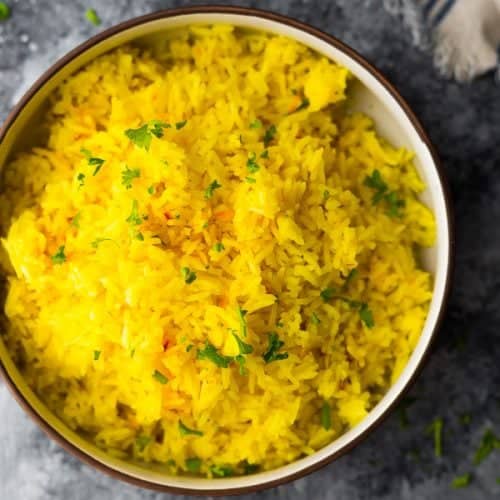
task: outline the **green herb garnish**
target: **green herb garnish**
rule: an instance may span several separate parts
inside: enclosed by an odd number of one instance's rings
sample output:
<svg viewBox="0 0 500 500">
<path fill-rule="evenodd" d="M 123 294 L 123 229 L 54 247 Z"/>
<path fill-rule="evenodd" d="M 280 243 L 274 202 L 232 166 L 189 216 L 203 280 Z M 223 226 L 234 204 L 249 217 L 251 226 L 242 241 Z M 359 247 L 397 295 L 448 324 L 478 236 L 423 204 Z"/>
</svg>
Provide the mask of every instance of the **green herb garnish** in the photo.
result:
<svg viewBox="0 0 500 500">
<path fill-rule="evenodd" d="M 78 212 L 73 218 L 70 225 L 78 229 L 79 227 L 80 229 L 80 224 L 81 212 Z"/>
<path fill-rule="evenodd" d="M 494 434 L 490 428 L 484 434 L 481 441 L 480 445 L 475 454 L 474 459 L 474 464 L 478 465 L 484 460 L 496 449 L 500 448 L 500 441 Z"/>
<path fill-rule="evenodd" d="M 198 458 L 190 458 L 186 459 L 185 464 L 187 470 L 192 473 L 198 473 L 200 470 L 202 463 L 202 461 Z"/>
<path fill-rule="evenodd" d="M 204 195 L 206 200 L 207 199 L 211 199 L 213 196 L 215 190 L 221 188 L 221 184 L 219 184 L 217 180 L 213 180 L 206 189 Z"/>
<path fill-rule="evenodd" d="M 228 477 L 233 475 L 233 470 L 232 468 L 228 466 L 216 465 L 212 465 L 210 468 L 211 473 L 215 476 L 220 477 Z"/>
<path fill-rule="evenodd" d="M 375 191 L 372 197 L 372 204 L 376 205 L 384 199 L 388 206 L 387 214 L 391 217 L 401 217 L 400 209 L 405 206 L 404 200 L 399 199 L 396 192 L 394 191 L 389 192 L 388 186 L 383 179 L 379 171 L 380 170 L 374 170 L 371 176 L 366 176 L 363 184 Z"/>
<path fill-rule="evenodd" d="M 243 337 L 246 337 L 248 329 L 247 324 L 246 315 L 248 311 L 243 309 L 239 306 L 238 307 L 237 312 L 240 324 L 240 331 Z"/>
<path fill-rule="evenodd" d="M 8 19 L 10 17 L 11 13 L 9 6 L 5 3 L 4 2 L 0 2 L 0 21 L 4 21 Z"/>
<path fill-rule="evenodd" d="M 349 287 L 350 283 L 357 277 L 359 273 L 357 269 L 355 268 L 351 270 L 350 271 L 345 280 L 342 288 L 345 290 Z"/>
<path fill-rule="evenodd" d="M 454 478 L 451 484 L 453 488 L 457 489 L 462 488 L 469 486 L 472 477 L 470 473 L 467 473 L 461 476 L 458 476 Z"/>
<path fill-rule="evenodd" d="M 126 222 L 133 226 L 139 225 L 143 222 L 143 218 L 140 217 L 138 210 L 138 204 L 137 200 L 133 200 L 131 212 L 129 216 L 126 220 Z"/>
<path fill-rule="evenodd" d="M 323 200 L 325 201 L 329 199 L 330 195 L 329 191 L 328 190 L 324 190 L 323 193 Z"/>
<path fill-rule="evenodd" d="M 250 129 L 257 129 L 262 127 L 262 122 L 260 120 L 256 119 L 254 121 L 250 123 Z"/>
<path fill-rule="evenodd" d="M 244 376 L 248 374 L 246 367 L 245 368 L 246 360 L 245 355 L 239 354 L 234 359 L 239 366 L 239 371 L 240 375 Z"/>
<path fill-rule="evenodd" d="M 187 267 L 183 267 L 181 270 L 182 275 L 186 284 L 190 284 L 194 282 L 197 278 L 197 277 L 196 273 L 192 271 Z"/>
<path fill-rule="evenodd" d="M 253 464 L 247 463 L 249 462 L 245 460 L 243 463 L 243 467 L 244 473 L 245 474 L 247 475 L 256 473 L 260 468 L 260 465 L 258 464 Z"/>
<path fill-rule="evenodd" d="M 274 331 L 268 334 L 268 349 L 262 356 L 265 362 L 268 363 L 275 361 L 287 359 L 288 357 L 288 352 L 282 353 L 277 353 L 284 345 L 283 341 L 279 340 L 279 336 Z"/>
<path fill-rule="evenodd" d="M 99 360 L 101 353 L 101 351 L 95 350 L 94 349 L 93 358 L 95 361 Z"/>
<path fill-rule="evenodd" d="M 436 457 L 442 457 L 442 440 L 443 420 L 440 418 L 436 418 L 433 422 L 427 429 L 427 433 L 433 435 L 434 443 L 434 451 Z"/>
<path fill-rule="evenodd" d="M 205 346 L 202 350 L 198 349 L 197 354 L 197 359 L 211 361 L 219 367 L 224 368 L 228 368 L 233 359 L 232 357 L 228 356 L 221 355 L 213 345 L 206 341 Z"/>
<path fill-rule="evenodd" d="M 122 185 L 124 185 L 127 189 L 131 189 L 132 187 L 132 181 L 135 179 L 140 177 L 140 169 L 136 168 L 137 169 L 131 169 L 127 166 L 125 166 L 125 170 L 123 170 L 121 174 L 122 178 Z"/>
<path fill-rule="evenodd" d="M 213 249 L 217 252 L 222 252 L 225 248 L 222 242 L 218 242 L 214 245 Z"/>
<path fill-rule="evenodd" d="M 85 11 L 85 16 L 87 20 L 91 23 L 96 26 L 98 26 L 101 24 L 101 20 L 97 13 L 94 9 L 87 9 L 86 13 Z"/>
<path fill-rule="evenodd" d="M 240 354 L 244 355 L 249 354 L 253 352 L 253 348 L 251 345 L 244 342 L 241 339 L 235 332 L 236 331 L 232 331 L 232 334 L 236 341 L 238 345 L 239 351 Z"/>
<path fill-rule="evenodd" d="M 194 347 L 193 344 L 189 344 L 186 348 L 186 352 L 188 352 L 189 353 L 192 349 Z"/>
<path fill-rule="evenodd" d="M 253 174 L 259 171 L 260 167 L 256 161 L 256 155 L 254 151 L 250 156 L 247 161 L 247 168 L 249 172 L 249 173 Z"/>
<path fill-rule="evenodd" d="M 94 177 L 99 171 L 102 167 L 105 162 L 105 160 L 97 157 L 92 156 L 92 153 L 87 149 L 83 148 L 80 150 L 87 160 L 89 166 L 94 166 L 95 168 L 93 174 Z"/>
<path fill-rule="evenodd" d="M 313 324 L 317 326 L 318 325 L 322 322 L 321 321 L 317 314 L 314 311 L 311 316 L 311 321 Z"/>
<path fill-rule="evenodd" d="M 336 293 L 336 289 L 331 287 L 327 287 L 320 292 L 320 296 L 323 301 L 323 302 L 327 303 L 328 302 L 334 297 Z"/>
<path fill-rule="evenodd" d="M 164 385 L 168 383 L 168 378 L 160 372 L 157 370 L 155 370 L 152 375 L 154 379 L 158 381 L 160 384 Z"/>
<path fill-rule="evenodd" d="M 65 246 L 63 245 L 58 248 L 58 249 L 56 253 L 51 257 L 53 264 L 59 265 L 65 262 L 66 260 L 65 250 Z"/>
<path fill-rule="evenodd" d="M 268 159 L 269 157 L 269 152 L 267 149 L 265 150 L 260 154 L 260 158 L 264 159 Z"/>
<path fill-rule="evenodd" d="M 393 218 L 398 217 L 402 217 L 401 209 L 405 207 L 405 201 L 398 198 L 397 193 L 393 191 L 385 196 L 385 200 L 388 205 L 387 215 Z"/>
<path fill-rule="evenodd" d="M 275 125 L 271 125 L 266 131 L 264 135 L 263 142 L 264 140 L 264 146 L 267 148 L 274 138 L 276 134 L 277 130 L 276 126 Z"/>
<path fill-rule="evenodd" d="M 125 134 L 137 147 L 145 149 L 147 151 L 149 150 L 152 139 L 152 135 L 148 127 L 148 124 L 145 124 L 140 127 L 136 129 L 129 129 L 125 131 Z"/>
<path fill-rule="evenodd" d="M 144 450 L 151 441 L 151 437 L 147 436 L 138 436 L 135 441 L 137 446 L 138 447 L 140 452 L 143 452 Z"/>
<path fill-rule="evenodd" d="M 310 103 L 310 102 L 308 98 L 304 97 L 301 103 L 293 112 L 298 112 L 305 109 L 309 107 Z"/>
<path fill-rule="evenodd" d="M 147 188 L 147 192 L 151 195 L 153 195 L 155 192 L 155 187 L 156 186 L 152 185 Z"/>
<path fill-rule="evenodd" d="M 198 430 L 188 428 L 180 419 L 178 422 L 179 433 L 180 431 L 181 436 L 192 435 L 199 436 L 203 436 L 203 432 L 202 432 Z"/>
<path fill-rule="evenodd" d="M 326 430 L 330 430 L 331 428 L 331 410 L 329 404 L 325 401 L 322 407 L 321 412 L 320 419 L 322 427 Z"/>
<path fill-rule="evenodd" d="M 85 174 L 81 173 L 78 173 L 77 178 L 78 183 L 79 181 L 79 188 L 83 187 L 85 182 Z"/>
<path fill-rule="evenodd" d="M 359 316 L 361 320 L 365 325 L 366 327 L 370 329 L 374 327 L 375 323 L 374 324 L 373 314 L 371 310 L 366 303 L 362 303 L 358 311 L 359 312 Z"/>
<path fill-rule="evenodd" d="M 245 179 L 247 183 L 251 184 L 255 184 L 256 183 L 256 179 L 251 177 L 246 177 Z"/>
<path fill-rule="evenodd" d="M 187 120 L 182 121 L 178 122 L 175 125 L 176 130 L 180 130 L 181 129 L 187 124 Z"/>
</svg>

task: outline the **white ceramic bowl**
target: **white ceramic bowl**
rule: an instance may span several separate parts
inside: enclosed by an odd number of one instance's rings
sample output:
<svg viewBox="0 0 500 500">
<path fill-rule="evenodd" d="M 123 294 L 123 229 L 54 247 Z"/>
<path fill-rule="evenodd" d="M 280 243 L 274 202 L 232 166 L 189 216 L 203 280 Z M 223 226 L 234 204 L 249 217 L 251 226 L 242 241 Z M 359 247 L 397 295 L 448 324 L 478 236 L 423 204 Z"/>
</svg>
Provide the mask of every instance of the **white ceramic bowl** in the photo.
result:
<svg viewBox="0 0 500 500">
<path fill-rule="evenodd" d="M 241 477 L 217 479 L 207 479 L 166 475 L 160 466 L 133 463 L 113 458 L 71 430 L 50 412 L 27 385 L 9 356 L 4 344 L 0 339 L 0 370 L 17 400 L 45 431 L 69 451 L 93 466 L 116 477 L 141 486 L 179 493 L 210 494 L 242 493 L 276 485 L 294 479 L 314 470 L 347 452 L 372 430 L 390 412 L 416 375 L 423 362 L 443 313 L 450 284 L 452 253 L 451 207 L 442 171 L 430 142 L 417 119 L 398 93 L 377 70 L 351 49 L 332 37 L 297 21 L 268 12 L 234 7 L 194 7 L 160 12 L 134 19 L 107 30 L 78 47 L 55 64 L 34 84 L 11 113 L 0 131 L 0 169 L 15 151 L 26 146 L 26 137 L 36 140 L 28 131 L 36 128 L 36 123 L 45 106 L 48 95 L 67 77 L 97 56 L 127 42 L 147 44 L 147 38 L 168 30 L 194 24 L 227 23 L 287 36 L 300 42 L 349 69 L 358 80 L 353 93 L 352 106 L 373 117 L 379 133 L 395 145 L 406 147 L 416 152 L 416 166 L 427 187 L 421 198 L 432 210 L 437 220 L 437 241 L 434 247 L 423 252 L 423 265 L 434 275 L 434 290 L 427 319 L 418 343 L 406 367 L 395 384 L 363 421 L 333 442 L 311 455 L 274 470 Z"/>
</svg>

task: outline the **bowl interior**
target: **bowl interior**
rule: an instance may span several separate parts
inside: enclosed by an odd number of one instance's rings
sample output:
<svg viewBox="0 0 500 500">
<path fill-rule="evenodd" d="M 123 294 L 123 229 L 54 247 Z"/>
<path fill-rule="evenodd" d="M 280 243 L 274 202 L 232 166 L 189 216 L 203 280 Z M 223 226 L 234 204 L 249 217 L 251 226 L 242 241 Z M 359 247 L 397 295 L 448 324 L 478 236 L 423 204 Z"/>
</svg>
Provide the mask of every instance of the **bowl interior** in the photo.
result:
<svg viewBox="0 0 500 500">
<path fill-rule="evenodd" d="M 401 376 L 380 402 L 362 422 L 339 438 L 312 455 L 278 469 L 249 476 L 214 480 L 198 478 L 186 478 L 167 475 L 161 466 L 127 462 L 110 456 L 71 430 L 50 412 L 29 388 L 10 358 L 0 336 L 0 358 L 8 378 L 18 389 L 17 396 L 21 403 L 31 406 L 48 428 L 53 428 L 62 438 L 66 447 L 79 450 L 94 463 L 103 464 L 132 478 L 146 481 L 155 485 L 200 492 L 209 490 L 214 493 L 269 484 L 295 475 L 339 454 L 362 436 L 388 409 L 405 388 L 422 360 L 435 328 L 446 292 L 449 269 L 449 224 L 444 192 L 430 149 L 409 116 L 389 89 L 353 54 L 291 24 L 280 22 L 271 15 L 262 17 L 251 13 L 217 13 L 201 12 L 164 17 L 134 24 L 92 45 L 88 49 L 68 60 L 47 80 L 36 84 L 37 90 L 24 105 L 6 131 L 0 146 L 0 169 L 10 156 L 20 149 L 39 141 L 41 137 L 37 133 L 37 123 L 46 106 L 47 97 L 64 79 L 97 56 L 129 41 L 146 46 L 163 32 L 190 24 L 225 23 L 272 32 L 293 38 L 348 68 L 358 80 L 353 89 L 350 104 L 353 110 L 361 110 L 374 119 L 379 133 L 395 145 L 406 147 L 416 152 L 415 164 L 427 187 L 421 198 L 433 211 L 437 220 L 437 241 L 434 247 L 422 252 L 422 265 L 434 275 L 434 292 L 427 319 L 418 344 Z"/>
</svg>

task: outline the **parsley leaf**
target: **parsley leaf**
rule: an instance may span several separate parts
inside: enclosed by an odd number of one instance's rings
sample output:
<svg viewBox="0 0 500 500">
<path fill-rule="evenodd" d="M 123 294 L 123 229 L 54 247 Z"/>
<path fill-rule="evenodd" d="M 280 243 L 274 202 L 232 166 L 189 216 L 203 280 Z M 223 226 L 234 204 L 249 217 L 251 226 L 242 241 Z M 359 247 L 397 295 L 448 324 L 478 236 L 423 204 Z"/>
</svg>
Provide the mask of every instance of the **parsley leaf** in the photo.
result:
<svg viewBox="0 0 500 500">
<path fill-rule="evenodd" d="M 187 267 L 183 267 L 181 270 L 182 275 L 186 284 L 190 284 L 194 282 L 197 278 L 196 273 L 192 271 Z"/>
<path fill-rule="evenodd" d="M 401 211 L 399 210 L 405 206 L 405 201 L 398 198 L 397 193 L 394 191 L 389 192 L 388 186 L 381 176 L 380 171 L 377 169 L 373 171 L 371 176 L 365 176 L 364 185 L 376 191 L 372 197 L 372 204 L 376 205 L 383 200 L 387 203 L 388 207 L 387 215 L 391 217 L 402 217 Z"/>
<path fill-rule="evenodd" d="M 79 183 L 79 188 L 83 187 L 84 186 L 85 178 L 85 174 L 81 173 L 78 173 L 77 178 L 77 179 Z"/>
<path fill-rule="evenodd" d="M 247 161 L 247 168 L 249 172 L 249 173 L 253 174 L 259 171 L 260 167 L 256 161 L 256 154 L 257 153 L 253 152 Z"/>
<path fill-rule="evenodd" d="M 152 139 L 152 135 L 148 127 L 148 124 L 145 124 L 140 127 L 136 129 L 126 129 L 125 134 L 137 147 L 142 148 L 148 151 L 150 147 Z"/>
<path fill-rule="evenodd" d="M 91 23 L 96 26 L 98 26 L 102 23 L 97 13 L 94 9 L 87 9 L 86 13 L 85 14 L 86 19 Z"/>
<path fill-rule="evenodd" d="M 217 252 L 222 252 L 225 248 L 222 242 L 218 242 L 214 245 L 213 249 Z"/>
<path fill-rule="evenodd" d="M 78 229 L 79 227 L 80 229 L 80 222 L 81 212 L 78 212 L 73 218 L 71 222 L 71 226 L 72 226 Z"/>
<path fill-rule="evenodd" d="M 232 468 L 228 466 L 216 465 L 212 465 L 210 468 L 211 473 L 215 476 L 220 477 L 228 477 L 233 475 L 233 470 Z"/>
<path fill-rule="evenodd" d="M 249 354 L 253 352 L 253 347 L 249 344 L 246 343 L 241 340 L 239 336 L 234 332 L 236 331 L 232 331 L 232 334 L 236 341 L 237 342 L 240 354 L 244 355 Z"/>
<path fill-rule="evenodd" d="M 251 184 L 255 184 L 256 183 L 256 179 L 251 177 L 246 177 L 245 179 L 247 183 Z"/>
<path fill-rule="evenodd" d="M 268 333 L 268 342 L 269 344 L 268 349 L 262 356 L 266 364 L 274 361 L 283 360 L 288 358 L 288 352 L 282 353 L 278 353 L 278 350 L 285 345 L 283 341 L 279 340 L 279 336 L 274 332 Z"/>
<path fill-rule="evenodd" d="M 331 287 L 327 287 L 320 292 L 320 296 L 323 301 L 325 303 L 330 301 L 334 296 L 336 292 L 336 289 Z"/>
<path fill-rule="evenodd" d="M 168 383 L 168 378 L 159 371 L 157 370 L 155 370 L 152 375 L 154 379 L 158 381 L 160 384 L 164 385 Z"/>
<path fill-rule="evenodd" d="M 201 431 L 193 429 L 188 428 L 180 419 L 178 422 L 179 431 L 181 435 L 181 436 L 192 435 L 201 436 L 205 435 Z"/>
<path fill-rule="evenodd" d="M 275 125 L 271 125 L 266 131 L 263 139 L 264 143 L 264 146 L 267 148 L 274 138 L 276 134 L 277 130 L 276 126 Z"/>
<path fill-rule="evenodd" d="M 125 170 L 123 170 L 121 174 L 122 178 L 122 185 L 123 185 L 128 189 L 132 188 L 132 181 L 135 179 L 140 177 L 140 169 L 131 169 L 127 166 L 126 165 Z"/>
<path fill-rule="evenodd" d="M 374 324 L 373 314 L 371 310 L 366 303 L 362 303 L 360 306 L 359 311 L 359 316 L 361 320 L 365 325 L 366 327 L 370 329 L 374 327 L 375 323 Z"/>
<path fill-rule="evenodd" d="M 202 350 L 198 349 L 197 354 L 197 359 L 211 361 L 219 367 L 224 368 L 228 368 L 233 359 L 232 357 L 228 356 L 221 355 L 213 345 L 206 341 L 205 346 Z"/>
<path fill-rule="evenodd" d="M 55 264 L 59 265 L 65 262 L 66 260 L 65 250 L 65 246 L 63 245 L 58 248 L 58 249 L 56 253 L 51 257 L 53 264 Z"/>
<path fill-rule="evenodd" d="M 215 190 L 220 188 L 222 187 L 221 184 L 219 184 L 217 180 L 213 180 L 206 189 L 204 195 L 206 200 L 212 198 L 213 195 Z"/>
<path fill-rule="evenodd" d="M 470 473 L 466 473 L 465 475 L 455 477 L 452 482 L 452 487 L 456 489 L 463 488 L 469 486 L 469 485 L 471 481 L 471 475 Z"/>
<path fill-rule="evenodd" d="M 247 475 L 256 473 L 260 468 L 261 467 L 257 464 L 251 464 L 247 461 L 245 460 L 243 464 L 244 475 L 245 474 Z"/>
<path fill-rule="evenodd" d="M 101 353 L 101 351 L 95 350 L 94 349 L 93 358 L 95 361 L 99 360 Z"/>
<path fill-rule="evenodd" d="M 144 450 L 151 441 L 151 437 L 142 435 L 144 436 L 138 436 L 135 441 L 138 448 L 140 452 L 143 452 Z"/>
<path fill-rule="evenodd" d="M 140 225 L 143 221 L 138 212 L 138 204 L 137 200 L 133 200 L 131 212 L 129 216 L 126 220 L 126 222 L 133 226 Z"/>
<path fill-rule="evenodd" d="M 386 214 L 393 218 L 398 217 L 402 217 L 402 212 L 401 214 L 400 209 L 405 207 L 406 204 L 404 200 L 398 198 L 397 193 L 393 191 L 385 196 L 385 200 L 388 205 L 388 210 Z"/>
<path fill-rule="evenodd" d="M 5 3 L 4 2 L 0 2 L 0 21 L 4 21 L 8 19 L 10 17 L 11 13 L 9 6 Z"/>
<path fill-rule="evenodd" d="M 194 457 L 195 458 L 190 458 L 186 459 L 185 463 L 186 469 L 190 472 L 194 473 L 198 473 L 200 470 L 202 463 L 201 459 Z"/>
<path fill-rule="evenodd" d="M 305 97 L 303 97 L 301 104 L 291 113 L 296 112 L 298 112 L 305 109 L 309 107 L 310 103 L 309 99 Z"/>
<path fill-rule="evenodd" d="M 443 422 L 442 418 L 436 418 L 432 423 L 427 429 L 427 433 L 433 435 L 434 441 L 434 449 L 436 457 L 442 457 L 442 438 Z"/>
<path fill-rule="evenodd" d="M 147 192 L 151 195 L 153 195 L 155 193 L 155 189 L 154 185 L 152 185 L 147 188 Z"/>
<path fill-rule="evenodd" d="M 248 373 L 245 367 L 246 361 L 245 356 L 244 356 L 240 354 L 233 359 L 238 363 L 239 367 L 239 371 L 240 375 L 244 376 Z"/>
<path fill-rule="evenodd" d="M 342 287 L 344 290 L 348 288 L 351 282 L 357 277 L 359 273 L 357 269 L 355 268 L 353 269 L 351 269 L 344 281 L 343 287 Z"/>
<path fill-rule="evenodd" d="M 323 195 L 323 200 L 325 201 L 329 199 L 330 195 L 330 194 L 328 190 L 324 190 Z"/>
<path fill-rule="evenodd" d="M 179 130 L 183 128 L 187 124 L 187 120 L 182 121 L 178 122 L 175 125 L 176 130 Z"/>
<path fill-rule="evenodd" d="M 89 166 L 94 166 L 95 168 L 93 175 L 94 176 L 97 174 L 102 167 L 105 162 L 105 160 L 97 157 L 93 157 L 91 152 L 87 149 L 83 148 L 80 151 L 86 158 Z"/>
<path fill-rule="evenodd" d="M 331 428 L 331 410 L 329 404 L 325 401 L 323 404 L 321 411 L 320 419 L 322 427 L 326 430 L 330 430 Z"/>
<path fill-rule="evenodd" d="M 171 125 L 165 122 L 158 120 L 151 120 L 149 123 L 149 132 L 156 137 L 159 138 L 163 137 L 164 134 L 163 129 L 166 128 L 171 128 Z"/>
<path fill-rule="evenodd" d="M 317 314 L 314 311 L 311 316 L 311 321 L 313 324 L 317 326 L 318 325 L 322 322 L 321 321 Z"/>
<path fill-rule="evenodd" d="M 245 317 L 247 313 L 247 310 L 242 309 L 239 305 L 237 311 L 240 324 L 240 330 L 243 337 L 247 336 L 248 327 L 247 329 L 247 321 Z"/>
<path fill-rule="evenodd" d="M 500 448 L 500 441 L 494 434 L 490 428 L 484 434 L 481 441 L 480 445 L 475 454 L 474 459 L 474 464 L 477 465 L 487 458 L 494 449 Z"/>
<path fill-rule="evenodd" d="M 260 154 L 260 158 L 264 159 L 268 159 L 269 157 L 269 152 L 267 149 L 265 150 Z"/>
<path fill-rule="evenodd" d="M 254 121 L 250 123 L 250 129 L 257 129 L 262 127 L 262 122 L 260 120 L 256 119 Z"/>
</svg>

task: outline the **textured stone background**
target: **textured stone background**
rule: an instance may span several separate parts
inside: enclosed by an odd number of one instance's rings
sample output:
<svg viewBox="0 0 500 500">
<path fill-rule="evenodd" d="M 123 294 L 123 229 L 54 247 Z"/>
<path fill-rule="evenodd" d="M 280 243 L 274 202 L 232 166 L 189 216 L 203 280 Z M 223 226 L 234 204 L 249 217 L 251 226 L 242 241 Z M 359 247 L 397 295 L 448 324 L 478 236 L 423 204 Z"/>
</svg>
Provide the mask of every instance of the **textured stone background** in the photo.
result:
<svg viewBox="0 0 500 500">
<path fill-rule="evenodd" d="M 360 500 L 458 499 L 481 500 L 500 497 L 500 452 L 492 455 L 478 467 L 472 467 L 471 459 L 485 429 L 492 428 L 500 432 L 499 398 L 500 376 L 500 349 L 498 327 L 500 316 L 500 199 L 500 147 L 500 89 L 490 74 L 465 87 L 442 79 L 433 68 L 430 56 L 412 47 L 410 34 L 383 9 L 380 0 L 287 0 L 226 2 L 218 2 L 264 7 L 305 20 L 337 36 L 355 48 L 380 68 L 399 89 L 422 120 L 440 152 L 450 179 L 456 206 L 457 232 L 457 269 L 451 305 L 431 360 L 411 393 L 419 399 L 408 410 L 410 427 L 402 428 L 395 414 L 352 453 L 309 477 L 258 495 L 262 498 Z M 61 0 L 8 0 L 14 13 L 8 22 L 0 23 L 0 119 L 4 119 L 9 109 L 35 77 L 58 57 L 99 30 L 85 21 L 84 12 L 89 7 L 96 7 L 103 21 L 101 29 L 134 16 L 162 8 L 199 2 L 148 0 L 65 1 Z M 44 499 L 103 500 L 170 499 L 169 495 L 151 493 L 111 480 L 72 458 L 45 437 L 23 413 L 0 381 L 0 500 L 40 500 Z M 444 418 L 444 455 L 441 459 L 434 458 L 432 441 L 424 430 L 437 415 Z M 475 481 L 463 491 L 450 489 L 453 476 L 473 471 Z M 459 415 L 466 412 L 472 415 L 471 426 L 465 427 L 458 422 Z"/>
</svg>

